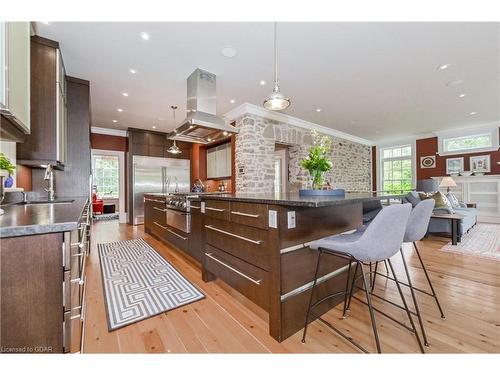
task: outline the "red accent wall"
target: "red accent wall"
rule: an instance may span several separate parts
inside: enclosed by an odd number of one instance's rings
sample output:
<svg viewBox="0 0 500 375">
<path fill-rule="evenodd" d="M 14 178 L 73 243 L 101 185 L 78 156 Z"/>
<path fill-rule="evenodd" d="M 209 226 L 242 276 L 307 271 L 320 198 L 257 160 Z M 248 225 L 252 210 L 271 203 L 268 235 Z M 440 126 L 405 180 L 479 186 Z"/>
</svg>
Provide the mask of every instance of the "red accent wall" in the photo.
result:
<svg viewBox="0 0 500 375">
<path fill-rule="evenodd" d="M 453 158 L 464 157 L 464 170 L 470 170 L 469 158 L 472 156 L 477 156 L 489 154 L 491 162 L 491 172 L 487 174 L 500 174 L 500 165 L 496 164 L 500 161 L 500 151 L 460 154 L 445 156 L 441 156 L 437 155 L 438 149 L 438 137 L 432 137 L 430 138 L 420 139 L 416 141 L 416 155 L 417 175 L 417 179 L 425 179 L 433 177 L 446 176 L 446 158 Z M 436 155 L 436 168 L 420 168 L 420 156 L 430 156 L 432 155 Z"/>
<path fill-rule="evenodd" d="M 376 175 L 377 169 L 377 150 L 376 146 L 372 146 L 372 151 L 371 149 L 372 155 L 372 191 L 376 191 L 377 189 L 377 173 Z"/>
</svg>

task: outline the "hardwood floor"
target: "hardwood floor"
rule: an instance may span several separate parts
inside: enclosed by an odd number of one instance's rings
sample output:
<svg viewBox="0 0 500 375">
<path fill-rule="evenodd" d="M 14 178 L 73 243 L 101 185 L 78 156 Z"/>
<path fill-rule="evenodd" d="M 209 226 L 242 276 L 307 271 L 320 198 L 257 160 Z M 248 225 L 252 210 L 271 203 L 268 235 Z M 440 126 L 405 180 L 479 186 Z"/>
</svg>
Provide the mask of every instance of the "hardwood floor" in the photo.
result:
<svg viewBox="0 0 500 375">
<path fill-rule="evenodd" d="M 220 281 L 205 283 L 201 280 L 201 272 L 198 265 L 178 251 L 144 233 L 142 226 L 134 227 L 114 222 L 96 222 L 93 227 L 93 239 L 92 250 L 87 269 L 87 314 L 84 347 L 85 353 L 330 353 L 358 353 L 357 349 L 331 331 L 326 325 L 317 321 L 310 325 L 306 344 L 300 343 L 302 331 L 297 333 L 280 344 L 269 336 L 265 312 Z M 421 294 L 418 295 L 431 347 L 425 349 L 429 353 L 498 353 L 500 348 L 500 262 L 438 251 L 449 240 L 432 237 L 418 244 L 446 315 L 446 319 L 442 320 L 432 298 Z M 129 239 L 142 237 L 206 294 L 205 299 L 114 331 L 108 332 L 97 248 L 97 243 Z M 323 316 L 371 351 L 375 349 L 367 307 L 353 299 L 350 318 L 341 320 L 341 309 L 335 308 Z M 382 345 L 382 351 L 386 353 L 418 353 L 418 348 L 415 339 L 410 333 L 377 313 L 376 318 Z M 426 288 L 425 279 L 414 252 L 409 246 L 405 251 L 414 283 L 418 287 Z M 376 293 L 397 301 L 399 297 L 393 283 L 380 278 L 377 282 Z M 403 320 L 403 312 L 375 300 L 377 306 Z M 395 256 L 393 260 L 401 279 L 403 272 L 400 256 Z"/>
</svg>

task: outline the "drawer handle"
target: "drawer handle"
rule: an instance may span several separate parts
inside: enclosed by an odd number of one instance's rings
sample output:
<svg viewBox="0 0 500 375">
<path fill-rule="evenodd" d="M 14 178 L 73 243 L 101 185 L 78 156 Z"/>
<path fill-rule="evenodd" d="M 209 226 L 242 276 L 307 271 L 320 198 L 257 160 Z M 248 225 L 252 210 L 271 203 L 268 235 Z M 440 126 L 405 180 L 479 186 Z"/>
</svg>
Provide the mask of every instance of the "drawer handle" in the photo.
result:
<svg viewBox="0 0 500 375">
<path fill-rule="evenodd" d="M 85 283 L 84 279 L 78 278 L 70 280 L 71 283 L 78 283 L 80 285 L 84 285 L 84 281 Z"/>
<path fill-rule="evenodd" d="M 190 205 L 190 208 L 200 209 L 202 207 L 198 206 Z"/>
<path fill-rule="evenodd" d="M 165 210 L 167 209 L 162 209 L 155 207 L 153 207 L 153 209 L 163 212 L 167 211 Z"/>
<path fill-rule="evenodd" d="M 165 203 L 164 201 L 151 199 L 145 198 L 143 199 L 146 201 L 148 201 L 161 203 Z"/>
<path fill-rule="evenodd" d="M 209 210 L 219 212 L 223 212 L 226 210 L 224 209 L 215 208 L 209 207 L 205 207 L 206 210 Z"/>
<path fill-rule="evenodd" d="M 261 215 L 255 214 L 250 214 L 237 211 L 231 211 L 231 214 L 247 217 L 254 218 L 259 218 L 260 216 Z"/>
<path fill-rule="evenodd" d="M 249 276 L 236 269 L 229 265 L 223 262 L 212 255 L 212 253 L 205 253 L 206 256 L 210 258 L 224 266 L 229 269 L 243 277 L 247 279 L 253 283 L 257 285 L 261 285 L 261 279 L 257 280 L 256 280 Z"/>
<path fill-rule="evenodd" d="M 163 226 L 157 222 L 155 220 L 154 224 L 155 224 L 163 229 L 167 229 L 167 227 Z"/>
<path fill-rule="evenodd" d="M 205 228 L 222 233 L 239 239 L 255 244 L 260 245 L 262 241 L 260 240 L 253 240 L 239 235 L 222 230 L 214 227 L 210 225 L 205 225 Z"/>
<path fill-rule="evenodd" d="M 186 240 L 189 238 L 185 237 L 184 237 L 171 230 L 167 228 L 166 230 L 172 234 L 182 239 L 182 240 Z"/>
</svg>

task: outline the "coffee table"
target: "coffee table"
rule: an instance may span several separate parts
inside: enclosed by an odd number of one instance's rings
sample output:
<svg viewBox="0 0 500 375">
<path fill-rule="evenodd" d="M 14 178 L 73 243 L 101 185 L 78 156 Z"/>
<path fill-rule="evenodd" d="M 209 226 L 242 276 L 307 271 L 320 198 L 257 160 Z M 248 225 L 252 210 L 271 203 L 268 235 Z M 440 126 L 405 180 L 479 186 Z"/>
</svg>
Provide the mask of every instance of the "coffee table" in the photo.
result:
<svg viewBox="0 0 500 375">
<path fill-rule="evenodd" d="M 457 245 L 460 241 L 461 243 L 461 237 L 459 234 L 459 224 L 461 219 L 463 219 L 463 216 L 458 214 L 434 214 L 430 216 L 433 218 L 447 220 L 451 220 L 451 227 L 452 245 Z"/>
</svg>

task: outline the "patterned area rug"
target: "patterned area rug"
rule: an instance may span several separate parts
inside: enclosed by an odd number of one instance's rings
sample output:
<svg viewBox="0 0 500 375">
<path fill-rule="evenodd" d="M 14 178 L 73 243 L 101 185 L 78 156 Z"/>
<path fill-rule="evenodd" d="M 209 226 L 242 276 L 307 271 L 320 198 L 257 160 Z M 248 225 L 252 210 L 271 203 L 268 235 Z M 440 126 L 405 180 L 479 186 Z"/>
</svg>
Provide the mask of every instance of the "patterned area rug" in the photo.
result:
<svg viewBox="0 0 500 375">
<path fill-rule="evenodd" d="M 161 256 L 143 239 L 136 239 L 111 243 L 98 244 L 98 249 L 100 260 L 106 305 L 109 331 L 111 331 L 153 316 L 199 300 L 205 297 L 198 289 L 185 278 L 168 262 Z"/>
<path fill-rule="evenodd" d="M 479 223 L 469 231 L 469 233 L 462 237 L 462 241 L 458 245 L 454 246 L 450 242 L 439 250 L 443 251 L 457 253 L 468 255 L 472 255 L 484 258 L 500 261 L 500 224 L 495 224 Z"/>
</svg>

